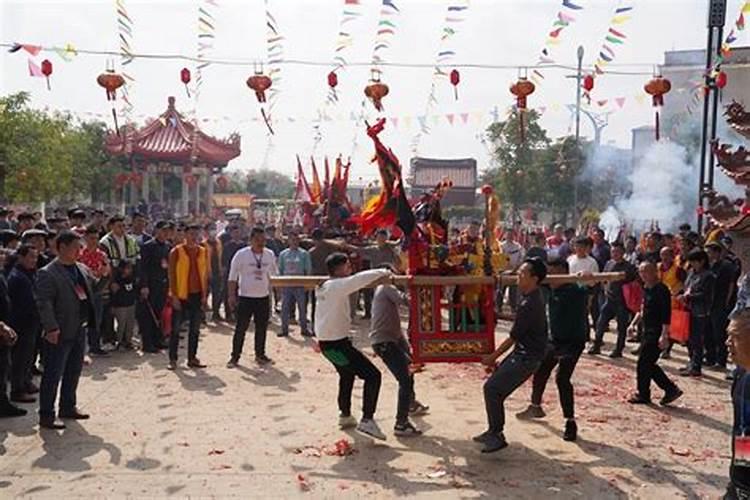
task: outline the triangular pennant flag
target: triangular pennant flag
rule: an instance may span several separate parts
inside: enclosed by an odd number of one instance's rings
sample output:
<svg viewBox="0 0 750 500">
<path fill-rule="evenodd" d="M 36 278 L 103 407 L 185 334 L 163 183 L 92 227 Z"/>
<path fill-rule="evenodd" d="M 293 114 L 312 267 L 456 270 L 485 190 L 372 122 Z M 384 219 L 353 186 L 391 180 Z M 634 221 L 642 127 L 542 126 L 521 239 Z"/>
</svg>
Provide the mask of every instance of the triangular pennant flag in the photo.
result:
<svg viewBox="0 0 750 500">
<path fill-rule="evenodd" d="M 629 20 L 630 16 L 623 15 L 619 15 L 614 17 L 613 17 L 611 21 L 612 23 L 617 25 L 622 24 Z"/>
<path fill-rule="evenodd" d="M 562 5 L 563 3 L 563 6 L 573 10 L 579 10 L 583 9 L 583 7 L 572 3 L 571 0 L 563 0 Z"/>
<path fill-rule="evenodd" d="M 541 106 L 537 108 L 537 110 L 539 113 L 540 114 L 544 114 L 547 108 L 545 107 L 547 106 Z"/>
<path fill-rule="evenodd" d="M 40 67 L 30 58 L 28 60 L 28 67 L 29 73 L 31 77 L 44 77 L 44 75 Z"/>
<path fill-rule="evenodd" d="M 626 100 L 626 97 L 618 97 L 620 98 L 615 98 L 615 101 L 619 108 L 623 108 L 624 105 Z"/>
<path fill-rule="evenodd" d="M 37 56 L 39 52 L 40 52 L 42 48 L 41 46 L 26 44 L 22 44 L 22 48 L 27 52 L 33 56 Z"/>
<path fill-rule="evenodd" d="M 606 99 L 602 100 L 600 100 L 596 101 L 596 104 L 601 107 L 605 106 L 607 104 L 608 100 Z"/>
<path fill-rule="evenodd" d="M 394 128 L 396 128 L 398 127 L 398 123 L 399 119 L 398 117 L 391 117 L 390 120 Z"/>
<path fill-rule="evenodd" d="M 563 12 L 558 12 L 558 19 L 563 22 L 568 23 L 574 22 L 576 18 L 572 16 Z"/>
<path fill-rule="evenodd" d="M 611 35 L 607 35 L 605 38 L 607 41 L 616 44 L 622 44 L 625 42 L 624 41 L 616 37 Z"/>
<path fill-rule="evenodd" d="M 615 29 L 610 27 L 608 31 L 611 34 L 616 36 L 620 38 L 627 38 L 626 35 L 619 31 L 615 30 Z"/>
<path fill-rule="evenodd" d="M 557 38 L 562 30 L 564 28 L 560 27 L 550 32 L 548 36 L 552 38 Z"/>
<path fill-rule="evenodd" d="M 467 124 L 469 117 L 469 113 L 461 113 L 460 116 L 461 120 L 463 124 Z"/>
<path fill-rule="evenodd" d="M 455 115 L 451 113 L 452 114 L 446 114 L 447 121 L 448 121 L 450 125 L 453 125 L 454 123 Z"/>
</svg>

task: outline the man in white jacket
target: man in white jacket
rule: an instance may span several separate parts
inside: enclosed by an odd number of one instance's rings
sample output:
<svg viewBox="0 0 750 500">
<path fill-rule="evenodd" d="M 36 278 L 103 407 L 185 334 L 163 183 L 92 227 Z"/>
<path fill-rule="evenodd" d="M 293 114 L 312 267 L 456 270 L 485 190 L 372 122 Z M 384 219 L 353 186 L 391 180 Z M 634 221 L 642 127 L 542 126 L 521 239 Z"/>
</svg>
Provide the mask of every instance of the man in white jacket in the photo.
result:
<svg viewBox="0 0 750 500">
<path fill-rule="evenodd" d="M 352 267 L 347 255 L 340 253 L 333 253 L 325 260 L 330 278 L 319 286 L 316 290 L 317 305 L 315 313 L 314 327 L 322 354 L 333 364 L 339 374 L 339 384 L 338 403 L 340 412 L 339 425 L 342 429 L 356 426 L 356 430 L 375 438 L 385 440 L 385 436 L 373 419 L 377 404 L 381 382 L 381 374 L 377 367 L 370 362 L 367 357 L 354 347 L 349 337 L 351 323 L 349 295 L 372 284 L 393 279 L 390 271 L 383 269 L 365 271 L 352 275 Z M 355 376 L 364 380 L 363 407 L 363 415 L 359 425 L 351 414 L 351 399 Z"/>
</svg>

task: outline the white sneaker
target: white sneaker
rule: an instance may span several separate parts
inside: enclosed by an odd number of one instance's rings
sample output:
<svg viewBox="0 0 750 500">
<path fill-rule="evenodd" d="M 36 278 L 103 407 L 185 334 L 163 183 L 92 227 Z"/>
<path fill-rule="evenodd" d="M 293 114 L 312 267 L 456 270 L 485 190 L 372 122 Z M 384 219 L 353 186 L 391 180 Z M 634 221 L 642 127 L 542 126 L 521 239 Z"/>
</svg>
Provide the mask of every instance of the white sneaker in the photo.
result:
<svg viewBox="0 0 750 500">
<path fill-rule="evenodd" d="M 350 415 L 349 416 L 345 416 L 339 415 L 339 429 L 346 429 L 353 428 L 357 426 L 357 419 Z"/>
<path fill-rule="evenodd" d="M 380 440 L 386 440 L 386 436 L 381 430 L 375 421 L 371 419 L 362 419 L 356 428 L 356 431 L 367 435 Z"/>
</svg>

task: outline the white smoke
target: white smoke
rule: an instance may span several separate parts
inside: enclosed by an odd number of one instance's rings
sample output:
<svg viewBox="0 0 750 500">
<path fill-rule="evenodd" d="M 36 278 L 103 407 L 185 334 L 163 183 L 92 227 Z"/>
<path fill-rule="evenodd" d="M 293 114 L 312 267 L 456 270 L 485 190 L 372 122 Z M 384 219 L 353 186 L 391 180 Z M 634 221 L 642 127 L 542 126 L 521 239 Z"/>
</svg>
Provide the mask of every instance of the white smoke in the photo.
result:
<svg viewBox="0 0 750 500">
<path fill-rule="evenodd" d="M 599 226 L 605 233 L 605 237 L 607 241 L 614 241 L 616 238 L 622 225 L 621 216 L 616 208 L 612 206 L 609 206 L 606 211 L 601 214 L 599 222 Z"/>
</svg>

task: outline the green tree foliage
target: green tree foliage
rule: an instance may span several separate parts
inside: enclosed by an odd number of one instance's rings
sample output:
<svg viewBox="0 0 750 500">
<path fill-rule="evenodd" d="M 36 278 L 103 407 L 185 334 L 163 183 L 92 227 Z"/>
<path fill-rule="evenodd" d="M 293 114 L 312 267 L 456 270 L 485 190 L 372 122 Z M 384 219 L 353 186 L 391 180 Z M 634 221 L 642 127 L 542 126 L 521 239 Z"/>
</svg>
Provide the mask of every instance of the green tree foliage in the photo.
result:
<svg viewBox="0 0 750 500">
<path fill-rule="evenodd" d="M 584 165 L 582 150 L 570 136 L 553 141 L 547 136 L 546 130 L 539 125 L 539 114 L 534 110 L 529 110 L 523 113 L 524 129 L 524 141 L 521 140 L 519 113 L 515 110 L 505 121 L 492 123 L 487 130 L 487 137 L 492 145 L 492 153 L 495 166 L 485 171 L 481 181 L 495 186 L 502 203 L 515 211 L 526 208 L 550 210 L 560 219 L 566 219 L 566 214 L 572 211 L 574 192 L 574 181 Z"/>
<path fill-rule="evenodd" d="M 112 170 L 104 167 L 119 161 L 110 161 L 103 148 L 103 139 L 107 129 L 102 122 L 88 122 L 76 123 L 70 115 L 31 109 L 28 104 L 29 98 L 28 93 L 22 92 L 0 98 L 0 198 L 10 201 L 23 203 L 75 198 L 80 195 L 90 195 L 94 197 L 106 191 L 113 175 Z"/>
<path fill-rule="evenodd" d="M 288 176 L 272 170 L 250 170 L 247 174 L 246 191 L 251 194 L 259 198 L 290 199 L 294 196 L 295 186 L 294 180 Z"/>
</svg>

